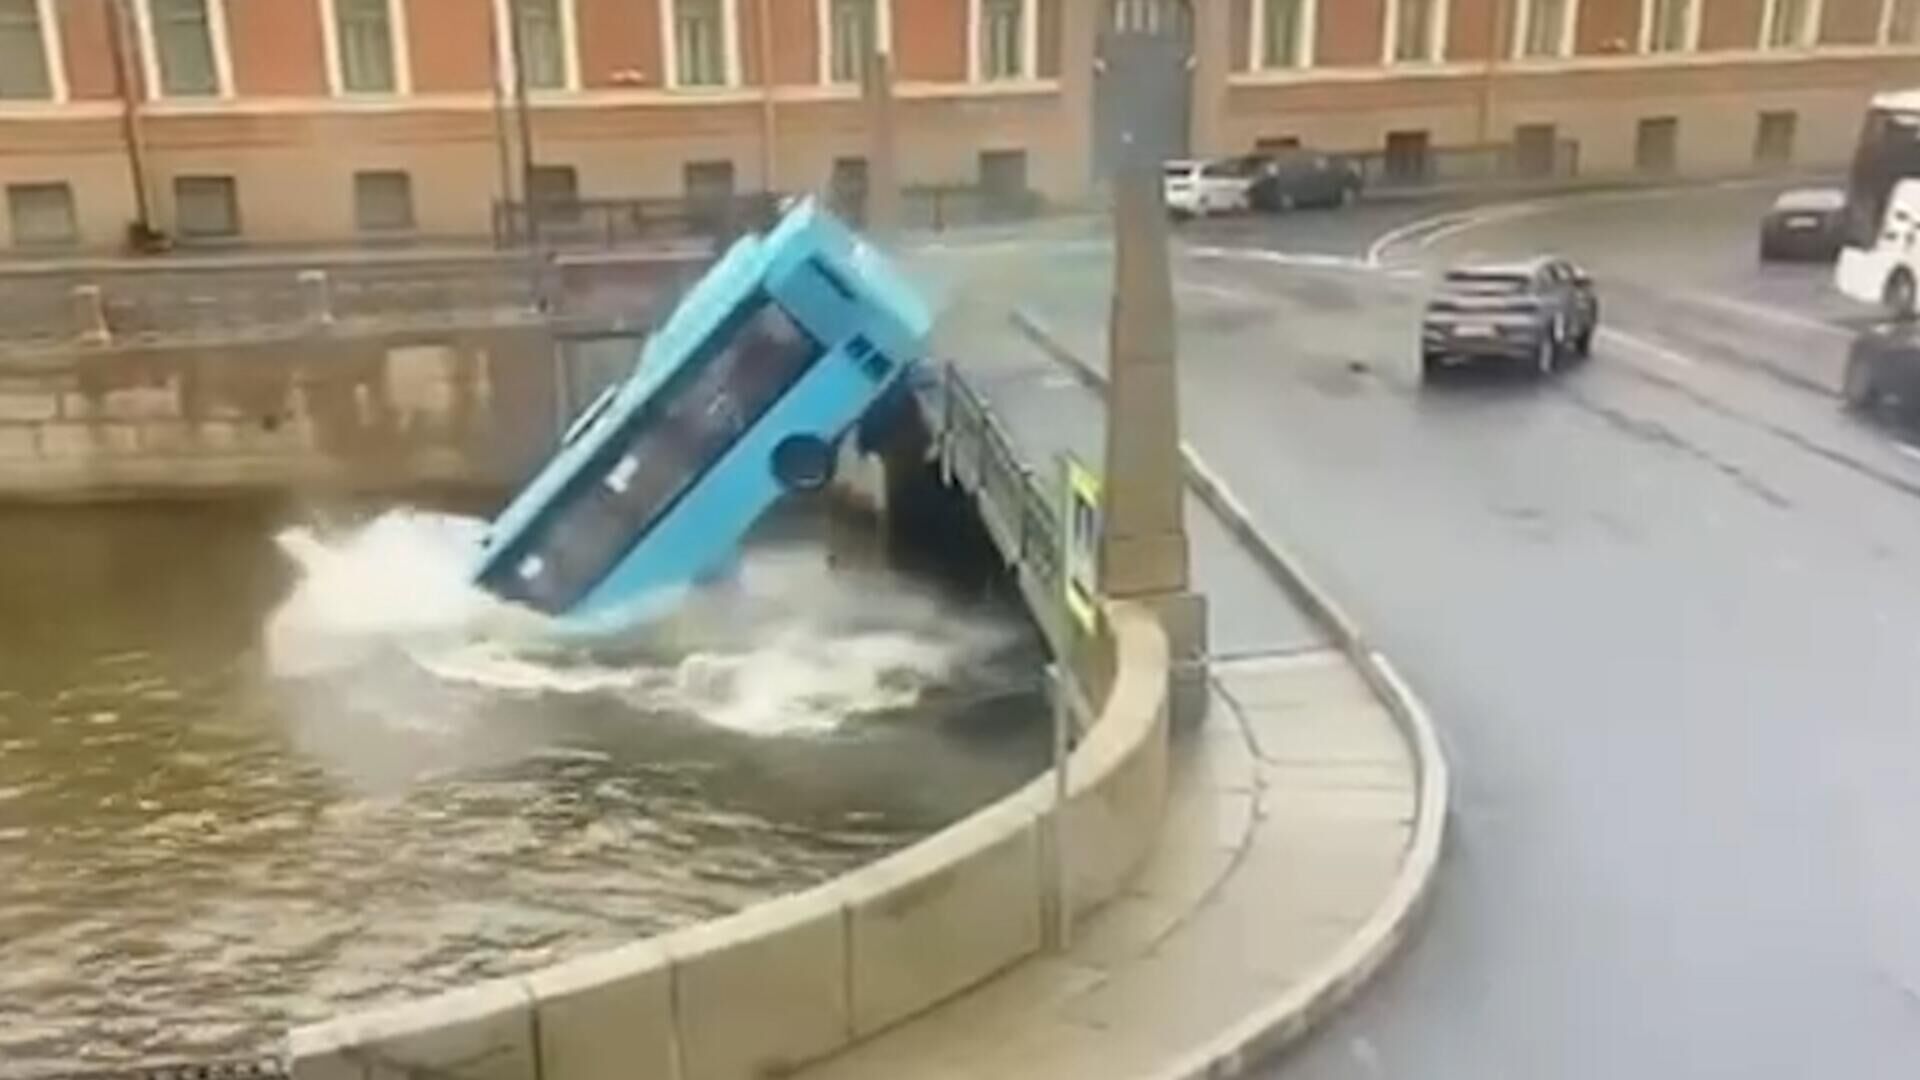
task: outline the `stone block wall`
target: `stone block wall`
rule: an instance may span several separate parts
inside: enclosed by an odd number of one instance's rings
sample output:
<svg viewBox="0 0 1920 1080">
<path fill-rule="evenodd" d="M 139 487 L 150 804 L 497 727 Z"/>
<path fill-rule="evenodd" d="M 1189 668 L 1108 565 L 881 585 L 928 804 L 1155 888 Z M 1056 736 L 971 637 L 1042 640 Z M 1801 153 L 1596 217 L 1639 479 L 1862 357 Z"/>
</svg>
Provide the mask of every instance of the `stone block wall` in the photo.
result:
<svg viewBox="0 0 1920 1080">
<path fill-rule="evenodd" d="M 537 465 L 551 445 L 558 416 L 555 339 L 543 326 L 518 326 L 361 336 L 318 334 L 212 345 L 140 345 L 71 351 L 57 357 L 0 363 L 0 495 L 88 496 L 315 485 L 356 489 L 398 488 L 423 484 L 500 485 L 512 483 Z"/>
</svg>

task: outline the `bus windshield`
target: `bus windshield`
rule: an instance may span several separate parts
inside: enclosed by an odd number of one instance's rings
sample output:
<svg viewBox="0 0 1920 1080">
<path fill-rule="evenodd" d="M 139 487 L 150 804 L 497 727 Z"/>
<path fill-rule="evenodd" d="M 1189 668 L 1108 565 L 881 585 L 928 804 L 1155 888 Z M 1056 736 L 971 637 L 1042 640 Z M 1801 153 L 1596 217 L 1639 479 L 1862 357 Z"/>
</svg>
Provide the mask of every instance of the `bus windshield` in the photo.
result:
<svg viewBox="0 0 1920 1080">
<path fill-rule="evenodd" d="M 1874 247 L 1880 232 L 1892 188 L 1902 178 L 1920 177 L 1920 112 L 1875 107 L 1868 113 L 1850 173 L 1846 214 L 1846 242 L 1853 247 L 1868 249 Z"/>
<path fill-rule="evenodd" d="M 655 392 L 653 400 L 605 447 L 595 467 L 585 469 L 555 502 L 539 528 L 522 540 L 490 585 L 498 594 L 548 612 L 559 612 L 576 603 L 685 491 L 691 488 L 735 442 L 821 355 L 820 347 L 775 304 L 763 301 L 718 353 L 675 374 Z"/>
</svg>

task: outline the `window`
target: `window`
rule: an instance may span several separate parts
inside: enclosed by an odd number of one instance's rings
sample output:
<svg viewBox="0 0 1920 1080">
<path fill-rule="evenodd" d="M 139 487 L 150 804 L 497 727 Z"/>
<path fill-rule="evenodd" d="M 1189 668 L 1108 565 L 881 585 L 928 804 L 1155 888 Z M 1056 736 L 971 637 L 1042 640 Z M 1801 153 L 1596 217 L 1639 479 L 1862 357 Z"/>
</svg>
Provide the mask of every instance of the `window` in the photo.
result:
<svg viewBox="0 0 1920 1080">
<path fill-rule="evenodd" d="M 988 80 L 1019 79 L 1025 75 L 1025 28 L 1026 0 L 977 0 L 980 13 L 979 61 L 981 78 Z"/>
<path fill-rule="evenodd" d="M 836 83 L 859 83 L 864 79 L 868 58 L 877 46 L 879 32 L 877 6 L 882 0 L 826 0 L 829 4 L 830 81 Z"/>
<path fill-rule="evenodd" d="M 674 20 L 675 83 L 680 86 L 722 86 L 730 82 L 727 67 L 725 14 L 720 0 L 672 0 Z"/>
<path fill-rule="evenodd" d="M 1301 140 L 1296 136 L 1274 136 L 1258 138 L 1255 143 L 1254 150 L 1257 155 L 1272 155 L 1301 148 Z"/>
<path fill-rule="evenodd" d="M 1638 123 L 1635 152 L 1635 165 L 1640 172 L 1650 174 L 1668 174 L 1674 171 L 1677 155 L 1678 120 L 1672 116 L 1643 119 Z"/>
<path fill-rule="evenodd" d="M 1812 44 L 1816 21 L 1813 17 L 1815 5 L 1814 0 L 1770 0 L 1767 9 L 1767 21 L 1764 46 L 1773 49 L 1803 47 Z"/>
<path fill-rule="evenodd" d="M 687 163 L 683 168 L 683 186 L 688 201 L 710 205 L 731 200 L 735 192 L 735 177 L 734 166 L 731 161 L 700 161 Z"/>
<path fill-rule="evenodd" d="M 364 232 L 404 232 L 414 229 L 414 218 L 410 175 L 403 171 L 363 171 L 354 174 L 354 197 L 357 228 Z"/>
<path fill-rule="evenodd" d="M 526 184 L 529 201 L 544 207 L 578 203 L 577 171 L 571 166 L 559 165 L 534 165 L 529 171 Z"/>
<path fill-rule="evenodd" d="M 1312 63 L 1313 0 L 1259 0 L 1260 6 L 1256 11 L 1262 23 L 1257 46 L 1259 50 L 1256 67 L 1270 69 L 1280 69 L 1306 67 Z"/>
<path fill-rule="evenodd" d="M 221 93 L 221 82 L 214 54 L 213 27 L 209 5 L 217 0 L 149 0 L 153 43 L 161 91 L 165 96 L 212 96 Z"/>
<path fill-rule="evenodd" d="M 1016 198 L 1027 192 L 1028 157 L 1024 150 L 981 151 L 978 158 L 978 184 L 989 199 Z"/>
<path fill-rule="evenodd" d="M 1647 37 L 1646 52 L 1670 52 L 1689 51 L 1694 48 L 1694 33 L 1696 26 L 1694 18 L 1695 0 L 1647 0 L 1648 6 L 1643 9 L 1651 15 L 1646 25 Z"/>
<path fill-rule="evenodd" d="M 226 176 L 181 176 L 174 179 L 176 227 L 180 235 L 187 238 L 220 238 L 237 236 L 240 231 L 236 186 L 233 178 Z"/>
<path fill-rule="evenodd" d="M 1572 0 L 1524 0 L 1518 10 L 1518 21 L 1516 25 L 1517 55 L 1524 57 L 1557 57 L 1566 55 L 1571 38 L 1570 29 L 1569 6 Z"/>
<path fill-rule="evenodd" d="M 530 89 L 564 89 L 568 84 L 565 37 L 560 6 L 562 0 L 512 0 L 526 87 Z"/>
<path fill-rule="evenodd" d="M 833 161 L 829 185 L 829 199 L 836 213 L 857 224 L 865 224 L 865 210 L 869 187 L 868 161 L 863 157 L 840 157 Z"/>
<path fill-rule="evenodd" d="M 340 85 L 347 93 L 390 93 L 396 89 L 394 39 L 389 0 L 334 0 Z"/>
<path fill-rule="evenodd" d="M 1517 126 L 1514 131 L 1513 157 L 1515 173 L 1525 177 L 1542 177 L 1554 174 L 1557 155 L 1557 127 L 1552 124 L 1527 124 Z"/>
<path fill-rule="evenodd" d="M 46 47 L 47 43 L 40 20 L 39 0 L 0 0 L 0 100 L 49 99 L 53 96 L 51 74 Z"/>
<path fill-rule="evenodd" d="M 23 248 L 69 246 L 78 240 L 71 189 L 66 183 L 8 184 L 6 191 L 13 246 Z"/>
<path fill-rule="evenodd" d="M 1754 149 L 1754 163 L 1763 167 L 1784 167 L 1792 163 L 1797 119 L 1797 114 L 1791 111 L 1761 112 L 1758 117 Z"/>
<path fill-rule="evenodd" d="M 1392 26 L 1393 46 L 1390 56 L 1394 62 L 1430 62 L 1439 59 L 1440 45 L 1443 36 L 1439 20 L 1440 5 L 1445 0 L 1395 0 Z"/>
<path fill-rule="evenodd" d="M 1385 136 L 1384 170 L 1388 179 L 1403 183 L 1421 182 L 1427 178 L 1430 170 L 1430 141 L 1428 131 L 1392 131 Z"/>
<path fill-rule="evenodd" d="M 1920 45 L 1920 0 L 1885 0 L 1886 6 L 1883 16 L 1883 43 L 1891 45 Z"/>
<path fill-rule="evenodd" d="M 1032 208 L 1028 182 L 1028 154 L 1023 150 L 994 150 L 981 152 L 978 156 L 978 177 L 983 215 L 987 220 L 1021 216 Z"/>
</svg>

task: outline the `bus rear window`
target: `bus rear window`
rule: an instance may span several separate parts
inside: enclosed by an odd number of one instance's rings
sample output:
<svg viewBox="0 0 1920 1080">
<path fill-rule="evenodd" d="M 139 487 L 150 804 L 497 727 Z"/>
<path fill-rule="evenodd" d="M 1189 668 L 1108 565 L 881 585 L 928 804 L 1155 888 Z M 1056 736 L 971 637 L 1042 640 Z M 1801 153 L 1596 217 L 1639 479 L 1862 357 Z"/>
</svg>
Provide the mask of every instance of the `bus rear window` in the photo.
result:
<svg viewBox="0 0 1920 1080">
<path fill-rule="evenodd" d="M 617 562 L 823 354 L 821 348 L 773 303 L 762 303 L 715 356 L 687 366 L 666 382 L 549 507 L 542 519 L 515 551 L 498 562 L 487 584 L 501 595 L 548 612 L 560 612 L 581 601 Z"/>
</svg>

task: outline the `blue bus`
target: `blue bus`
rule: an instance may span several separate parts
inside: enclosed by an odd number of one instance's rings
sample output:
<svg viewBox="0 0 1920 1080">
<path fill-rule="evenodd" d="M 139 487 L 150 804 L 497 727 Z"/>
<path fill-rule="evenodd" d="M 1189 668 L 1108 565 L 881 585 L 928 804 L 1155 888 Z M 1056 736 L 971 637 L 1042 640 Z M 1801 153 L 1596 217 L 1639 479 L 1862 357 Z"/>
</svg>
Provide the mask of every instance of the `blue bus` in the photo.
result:
<svg viewBox="0 0 1920 1080">
<path fill-rule="evenodd" d="M 491 524 L 473 579 L 498 596 L 587 627 L 621 625 L 640 617 L 727 561 L 756 522 L 788 491 L 819 489 L 831 480 L 841 441 L 923 355 L 932 317 L 926 304 L 889 262 L 809 199 L 797 204 L 766 234 L 737 240 L 645 344 L 632 375 L 607 389 L 572 422 L 554 456 Z"/>
</svg>

